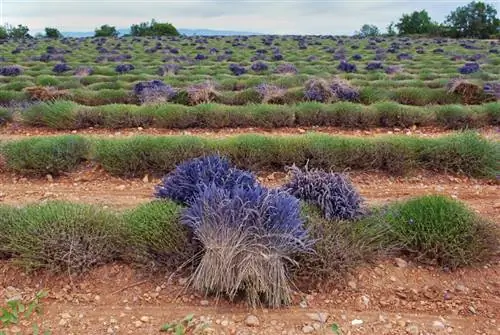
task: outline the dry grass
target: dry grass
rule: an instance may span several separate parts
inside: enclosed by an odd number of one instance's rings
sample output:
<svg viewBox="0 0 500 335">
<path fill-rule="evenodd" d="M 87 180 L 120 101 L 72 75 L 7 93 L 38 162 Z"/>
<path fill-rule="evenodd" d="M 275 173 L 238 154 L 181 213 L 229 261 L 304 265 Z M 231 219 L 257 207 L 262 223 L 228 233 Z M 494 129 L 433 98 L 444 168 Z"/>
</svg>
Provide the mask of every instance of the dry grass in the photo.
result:
<svg viewBox="0 0 500 335">
<path fill-rule="evenodd" d="M 51 101 L 59 99 L 65 97 L 69 95 L 69 90 L 60 90 L 54 87 L 32 86 L 24 89 L 28 94 L 32 100 L 43 101 Z"/>
</svg>

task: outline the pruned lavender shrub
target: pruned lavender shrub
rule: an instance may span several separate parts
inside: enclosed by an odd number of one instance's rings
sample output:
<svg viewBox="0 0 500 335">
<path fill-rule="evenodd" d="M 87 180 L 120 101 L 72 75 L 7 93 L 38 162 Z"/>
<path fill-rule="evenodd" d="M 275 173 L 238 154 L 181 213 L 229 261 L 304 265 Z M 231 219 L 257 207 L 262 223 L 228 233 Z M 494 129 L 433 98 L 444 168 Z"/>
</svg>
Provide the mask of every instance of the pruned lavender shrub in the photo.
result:
<svg viewBox="0 0 500 335">
<path fill-rule="evenodd" d="M 383 65 L 382 62 L 374 61 L 376 62 L 369 62 L 366 67 L 367 70 L 374 70 L 383 69 Z"/>
<path fill-rule="evenodd" d="M 402 60 L 412 60 L 413 58 L 410 54 L 406 53 L 401 53 L 397 55 L 397 59 L 401 61 Z"/>
<path fill-rule="evenodd" d="M 280 104 L 284 103 L 284 98 L 286 91 L 286 90 L 282 88 L 275 85 L 264 83 L 257 86 L 256 90 L 259 94 L 262 100 L 262 103 L 269 103 Z"/>
<path fill-rule="evenodd" d="M 239 76 L 246 73 L 247 72 L 246 68 L 240 65 L 234 63 L 229 65 L 229 69 L 234 75 Z"/>
<path fill-rule="evenodd" d="M 63 73 L 71 70 L 71 68 L 68 64 L 64 63 L 58 63 L 60 64 L 56 64 L 53 68 L 52 71 L 56 73 Z"/>
<path fill-rule="evenodd" d="M 216 90 L 215 83 L 211 81 L 207 81 L 205 82 L 191 85 L 186 89 L 188 96 L 189 103 L 192 105 L 196 105 L 204 103 L 209 103 L 215 100 L 219 96 L 219 92 Z"/>
<path fill-rule="evenodd" d="M 322 79 L 309 79 L 305 84 L 305 89 L 304 94 L 306 99 L 310 101 L 314 101 L 326 103 L 332 102 L 336 98 L 331 89 L 330 85 L 326 80 Z"/>
<path fill-rule="evenodd" d="M 283 55 L 279 53 L 275 53 L 274 55 L 273 53 L 272 59 L 275 61 L 280 61 L 284 59 Z"/>
<path fill-rule="evenodd" d="M 360 95 L 359 90 L 351 85 L 347 81 L 337 78 L 335 78 L 330 85 L 331 91 L 334 95 L 336 97 L 341 100 L 354 102 L 359 101 Z"/>
<path fill-rule="evenodd" d="M 181 68 L 178 64 L 168 63 L 170 64 L 165 64 L 158 69 L 158 75 L 162 76 L 171 75 L 177 75 Z"/>
<path fill-rule="evenodd" d="M 189 204 L 193 201 L 206 186 L 212 183 L 218 187 L 226 189 L 231 189 L 237 186 L 250 188 L 254 187 L 257 183 L 256 177 L 250 172 L 238 169 L 232 165 L 228 159 L 217 155 L 212 155 L 186 161 L 176 167 L 176 169 L 164 177 L 159 185 L 155 189 L 155 198 L 170 199 L 184 205 Z"/>
<path fill-rule="evenodd" d="M 5 76 L 11 76 L 9 77 L 21 75 L 23 72 L 23 68 L 17 65 L 13 65 L 9 66 L 6 66 L 0 67 L 0 75 Z"/>
<path fill-rule="evenodd" d="M 398 65 L 390 65 L 386 67 L 385 66 L 385 70 L 386 74 L 393 74 L 400 73 L 402 71 L 402 67 Z"/>
<path fill-rule="evenodd" d="M 121 74 L 129 72 L 135 69 L 134 65 L 130 64 L 120 64 L 116 66 L 115 69 L 116 72 Z"/>
<path fill-rule="evenodd" d="M 290 63 L 284 63 L 286 64 L 281 64 L 276 67 L 275 72 L 281 74 L 297 74 L 298 72 L 298 71 L 295 65 Z"/>
<path fill-rule="evenodd" d="M 199 61 L 208 59 L 208 56 L 205 55 L 200 53 L 196 55 L 194 59 Z"/>
<path fill-rule="evenodd" d="M 141 103 L 146 104 L 164 103 L 169 101 L 176 96 L 177 93 L 175 89 L 160 80 L 152 80 L 154 81 L 138 82 L 134 87 L 134 93 L 138 98 Z"/>
<path fill-rule="evenodd" d="M 356 72 L 357 70 L 357 68 L 355 64 L 348 63 L 348 62 L 344 60 L 343 59 L 337 67 L 338 70 L 349 73 Z"/>
<path fill-rule="evenodd" d="M 291 180 L 281 188 L 294 196 L 308 203 L 318 206 L 321 210 L 325 218 L 329 220 L 352 220 L 358 218 L 363 212 L 362 208 L 363 200 L 359 193 L 352 184 L 346 175 L 339 173 L 326 172 L 321 170 L 302 170 L 295 166 L 288 168 L 291 173 Z"/>
<path fill-rule="evenodd" d="M 81 77 L 85 77 L 90 75 L 93 73 L 93 69 L 90 67 L 85 66 L 81 66 L 77 68 L 76 68 L 73 74 L 76 76 Z"/>
<path fill-rule="evenodd" d="M 226 295 L 231 301 L 243 292 L 249 305 L 254 307 L 262 303 L 276 308 L 291 303 L 292 293 L 288 273 L 288 264 L 295 265 L 294 256 L 311 251 L 311 243 L 301 217 L 299 201 L 285 192 L 278 190 L 271 190 L 258 186 L 251 188 L 237 187 L 231 190 L 219 188 L 211 183 L 182 215 L 181 222 L 191 229 L 195 238 L 201 245 L 203 253 L 199 264 L 191 277 L 190 286 L 207 294 Z"/>
<path fill-rule="evenodd" d="M 483 89 L 485 94 L 490 95 L 496 98 L 496 99 L 500 99 L 500 82 L 493 82 L 491 83 L 485 83 Z"/>
<path fill-rule="evenodd" d="M 266 63 L 259 61 L 256 62 L 251 65 L 251 67 L 252 71 L 257 72 L 263 72 L 268 70 L 268 65 Z"/>
<path fill-rule="evenodd" d="M 470 63 L 466 63 L 463 67 L 461 67 L 457 70 L 462 74 L 469 74 L 477 72 L 480 70 L 480 67 L 478 63 L 472 62 L 468 62 Z"/>
</svg>

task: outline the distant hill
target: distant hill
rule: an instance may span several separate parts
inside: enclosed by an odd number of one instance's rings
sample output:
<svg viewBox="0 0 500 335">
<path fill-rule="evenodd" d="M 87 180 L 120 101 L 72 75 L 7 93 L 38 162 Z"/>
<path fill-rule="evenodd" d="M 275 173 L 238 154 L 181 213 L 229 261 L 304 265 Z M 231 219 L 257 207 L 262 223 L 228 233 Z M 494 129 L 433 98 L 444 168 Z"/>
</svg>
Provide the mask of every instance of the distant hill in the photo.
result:
<svg viewBox="0 0 500 335">
<path fill-rule="evenodd" d="M 225 36 L 248 35 L 263 35 L 262 33 L 248 32 L 233 31 L 225 30 L 198 29 L 178 29 L 179 33 L 189 36 Z M 90 32 L 62 32 L 63 36 L 70 37 L 90 37 L 94 35 L 94 31 Z M 129 33 L 129 29 L 117 29 L 121 36 Z"/>
</svg>

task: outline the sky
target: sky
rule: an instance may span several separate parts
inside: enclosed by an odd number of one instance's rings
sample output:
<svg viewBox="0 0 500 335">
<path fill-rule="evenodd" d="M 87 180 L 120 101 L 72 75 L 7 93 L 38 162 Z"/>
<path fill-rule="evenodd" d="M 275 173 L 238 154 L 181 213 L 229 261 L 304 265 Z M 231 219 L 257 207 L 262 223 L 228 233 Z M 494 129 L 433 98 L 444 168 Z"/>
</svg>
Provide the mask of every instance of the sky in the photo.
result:
<svg viewBox="0 0 500 335">
<path fill-rule="evenodd" d="M 2 9 L 0 14 L 4 23 L 27 25 L 34 33 L 48 26 L 57 28 L 61 31 L 91 31 L 103 24 L 109 24 L 121 28 L 128 28 L 132 24 L 148 21 L 153 18 L 160 22 L 169 22 L 178 28 L 213 29 L 279 34 L 315 34 L 350 35 L 366 23 L 376 25 L 383 31 L 391 21 L 397 21 L 402 14 L 424 9 L 428 11 L 433 20 L 442 22 L 448 14 L 458 6 L 466 5 L 469 1 L 432 0 L 434 1 L 405 0 L 258 0 L 120 0 L 0 0 Z M 489 1 L 500 13 L 500 1 Z"/>
</svg>

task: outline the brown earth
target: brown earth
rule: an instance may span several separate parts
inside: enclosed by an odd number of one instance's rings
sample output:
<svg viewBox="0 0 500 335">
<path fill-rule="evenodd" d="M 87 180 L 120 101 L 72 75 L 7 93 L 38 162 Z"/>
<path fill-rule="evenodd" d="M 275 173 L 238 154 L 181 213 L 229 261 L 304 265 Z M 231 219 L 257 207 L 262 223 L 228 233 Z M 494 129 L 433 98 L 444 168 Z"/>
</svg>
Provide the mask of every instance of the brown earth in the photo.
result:
<svg viewBox="0 0 500 335">
<path fill-rule="evenodd" d="M 299 127 L 274 128 L 270 129 L 264 128 L 224 128 L 215 130 L 203 128 L 191 128 L 186 130 L 154 128 L 127 128 L 114 130 L 98 128 L 88 128 L 69 131 L 63 130 L 55 130 L 47 128 L 26 127 L 16 123 L 12 123 L 0 128 L 0 140 L 8 140 L 21 139 L 25 137 L 36 136 L 51 136 L 69 134 L 67 133 L 93 136 L 108 137 L 118 137 L 140 135 L 194 135 L 198 136 L 219 138 L 244 134 L 255 133 L 267 135 L 275 135 L 280 136 L 305 134 L 309 132 L 314 132 L 332 135 L 363 137 L 380 136 L 392 134 L 425 137 L 436 137 L 454 133 L 454 131 L 435 127 L 409 128 L 374 128 L 367 130 L 352 130 L 336 127 L 317 127 L 319 126 L 297 128 Z M 491 126 L 483 128 L 477 130 L 485 137 L 491 139 L 500 140 L 500 128 Z"/>
<path fill-rule="evenodd" d="M 82 277 L 52 276 L 42 271 L 28 274 L 6 261 L 0 263 L 0 292 L 5 299 L 20 296 L 27 299 L 42 288 L 50 293 L 43 303 L 43 313 L 17 325 L 5 327 L 6 334 L 33 334 L 32 323 L 38 324 L 41 330 L 49 329 L 54 334 L 157 334 L 162 325 L 192 314 L 199 331 L 190 333 L 215 334 L 336 334 L 329 329 L 334 322 L 340 326 L 341 334 L 500 334 L 500 259 L 480 267 L 448 272 L 438 268 L 382 258 L 375 264 L 361 267 L 347 278 L 347 284 L 329 289 L 318 288 L 312 292 L 297 293 L 292 306 L 281 310 L 249 309 L 242 302 L 230 303 L 222 299 L 218 301 L 182 289 L 183 278 L 146 274 L 127 265 L 118 263 L 101 267 Z M 0 174 L 0 204 L 19 205 L 53 199 L 95 204 L 122 211 L 151 200 L 154 187 L 159 181 L 146 176 L 142 179 L 122 179 L 110 176 L 97 167 L 90 166 L 59 178 L 32 179 L 5 172 Z M 373 172 L 351 172 L 351 179 L 369 204 L 379 204 L 425 194 L 445 194 L 463 201 L 478 213 L 500 224 L 500 194 L 497 182 L 452 175 L 438 175 L 423 171 L 408 177 L 395 177 Z M 279 134 L 302 133 L 310 129 L 291 128 L 268 131 L 259 129 L 210 131 L 189 129 L 188 133 L 204 136 L 228 136 L 244 132 L 255 132 Z M 0 139 L 11 139 L 29 136 L 65 133 L 29 128 L 14 129 L 9 127 L 0 128 Z M 76 132 L 106 136 L 127 136 L 141 133 L 160 134 L 180 134 L 182 131 L 126 129 L 115 133 L 109 131 L 92 129 Z M 320 128 L 322 132 L 345 135 L 364 136 L 383 134 L 395 130 L 348 131 L 331 128 Z M 274 186 L 281 184 L 286 176 L 282 172 L 261 172 L 258 177 L 265 185 Z M 412 131 L 419 136 L 440 136 L 444 131 L 428 129 Z M 481 131 L 487 137 L 498 139 L 498 129 L 488 128 Z M 248 315 L 256 316 L 259 326 L 250 326 Z M 328 313 L 327 322 L 321 322 L 317 313 Z M 353 325 L 353 320 L 362 320 L 362 325 Z M 403 133 L 413 130 L 398 130 Z"/>
</svg>

